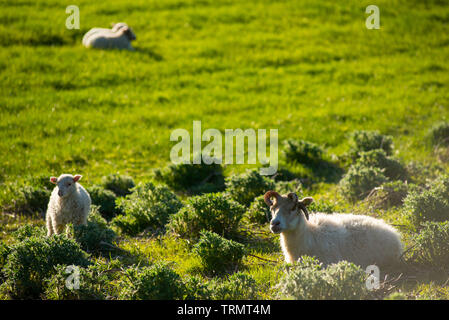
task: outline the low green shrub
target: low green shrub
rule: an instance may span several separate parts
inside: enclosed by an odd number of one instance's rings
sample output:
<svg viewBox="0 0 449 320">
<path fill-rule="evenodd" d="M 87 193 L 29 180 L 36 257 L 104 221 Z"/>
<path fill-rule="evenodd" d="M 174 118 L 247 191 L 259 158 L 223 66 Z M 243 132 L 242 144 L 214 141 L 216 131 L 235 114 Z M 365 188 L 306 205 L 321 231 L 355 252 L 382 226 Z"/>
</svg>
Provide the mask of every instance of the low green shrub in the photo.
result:
<svg viewBox="0 0 449 320">
<path fill-rule="evenodd" d="M 245 249 L 243 245 L 234 241 L 226 239 L 213 232 L 203 230 L 201 233 L 199 241 L 194 245 L 193 252 L 198 255 L 205 271 L 210 274 L 222 274 L 233 270 L 240 265 L 242 259 L 245 253 Z"/>
<path fill-rule="evenodd" d="M 199 238 L 200 233 L 203 229 L 211 231 L 228 238 L 233 236 L 237 230 L 238 224 L 246 210 L 243 206 L 232 200 L 226 195 L 222 193 L 216 193 L 214 194 L 207 194 L 188 198 L 186 206 L 170 217 L 170 221 L 167 227 L 168 229 L 184 238 L 195 239 Z"/>
<path fill-rule="evenodd" d="M 222 180 L 220 183 L 207 182 L 203 183 L 202 183 L 198 185 L 192 186 L 188 191 L 189 194 L 194 195 L 199 195 L 209 193 L 214 193 L 223 191 L 225 189 L 224 182 L 224 176 Z"/>
<path fill-rule="evenodd" d="M 360 130 L 352 133 L 351 138 L 351 148 L 349 152 L 354 159 L 358 158 L 360 153 L 372 150 L 379 149 L 383 149 L 387 155 L 391 155 L 393 150 L 393 144 L 392 137 L 380 134 L 378 131 L 368 131 Z"/>
<path fill-rule="evenodd" d="M 68 238 L 63 235 L 56 235 L 48 238 L 33 236 L 17 243 L 11 246 L 11 250 L 8 256 L 8 260 L 3 270 L 4 275 L 7 280 L 8 294 L 13 298 L 21 299 L 38 298 L 43 291 L 44 280 L 54 274 L 55 270 L 54 267 L 58 265 L 68 265 L 87 266 L 89 263 L 87 255 L 74 240 Z"/>
<path fill-rule="evenodd" d="M 427 189 L 421 190 L 417 189 L 411 190 L 404 200 L 404 204 L 405 210 L 411 214 L 411 217 L 417 226 L 423 222 L 428 221 L 444 221 L 449 219 L 449 176 L 442 176 L 427 185 Z"/>
<path fill-rule="evenodd" d="M 43 187 L 36 187 L 28 185 L 12 185 L 8 193 L 14 198 L 10 200 L 11 204 L 5 204 L 6 208 L 6 211 L 10 211 L 19 214 L 25 214 L 32 215 L 37 213 L 42 215 L 46 212 L 49 199 L 51 194 L 51 190 Z"/>
<path fill-rule="evenodd" d="M 27 181 L 26 185 L 34 186 L 35 188 L 42 189 L 47 189 L 51 191 L 54 187 L 54 186 L 50 181 L 50 177 L 54 174 L 46 173 L 42 173 L 36 175 L 34 174 L 25 176 L 24 181 Z"/>
<path fill-rule="evenodd" d="M 155 180 L 160 181 L 164 183 L 174 190 L 179 191 L 185 191 L 194 194 L 199 194 L 223 191 L 224 189 L 224 179 L 221 165 L 213 163 L 209 165 L 204 163 L 199 164 L 173 164 L 163 169 L 156 169 L 154 172 L 154 176 Z"/>
<path fill-rule="evenodd" d="M 311 212 L 331 213 L 332 213 L 336 212 L 335 205 L 335 204 L 322 200 L 316 200 L 306 208 Z"/>
<path fill-rule="evenodd" d="M 4 212 L 8 212 L 20 215 L 34 215 L 36 213 L 43 217 L 46 211 L 50 196 L 54 186 L 49 180 L 50 175 L 44 174 L 39 174 L 37 175 L 30 175 L 19 178 L 10 184 L 4 184 L 0 193 L 0 207 Z"/>
<path fill-rule="evenodd" d="M 36 237 L 42 237 L 46 235 L 46 229 L 42 227 L 35 226 L 28 224 L 22 226 L 18 229 L 12 233 L 13 238 L 17 241 L 19 242 L 31 237 L 35 236 Z"/>
<path fill-rule="evenodd" d="M 275 183 L 275 188 L 274 190 L 281 194 L 287 194 L 291 192 L 295 192 L 298 194 L 302 194 L 302 184 L 300 180 L 298 179 L 293 179 L 295 180 L 287 181 L 279 181 Z"/>
<path fill-rule="evenodd" d="M 4 274 L 3 274 L 2 270 L 3 268 L 6 264 L 8 255 L 10 254 L 11 250 L 11 248 L 7 245 L 3 243 L 0 243 L 0 283 L 4 282 L 5 280 Z"/>
<path fill-rule="evenodd" d="M 380 169 L 372 167 L 367 167 L 360 164 L 355 164 L 350 167 L 348 171 L 339 182 L 339 186 L 342 193 L 344 197 L 348 199 L 355 200 L 359 200 L 364 198 L 375 188 L 388 181 Z"/>
<path fill-rule="evenodd" d="M 4 243 L 0 243 L 0 271 L 6 263 L 7 259 L 7 257 L 11 251 L 11 248 L 7 245 Z"/>
<path fill-rule="evenodd" d="M 274 190 L 275 184 L 272 180 L 266 177 L 261 175 L 257 169 L 252 170 L 248 170 L 244 173 L 239 175 L 234 175 L 226 179 L 226 191 L 230 196 L 234 200 L 243 205 L 248 207 L 251 203 L 257 196 L 264 195 L 266 191 L 270 190 Z"/>
<path fill-rule="evenodd" d="M 238 272 L 222 278 L 214 277 L 209 282 L 197 276 L 190 276 L 184 280 L 185 286 L 185 299 L 192 300 L 252 300 L 259 299 L 257 283 L 253 277 L 245 273 Z"/>
<path fill-rule="evenodd" d="M 449 123 L 445 122 L 439 122 L 432 126 L 430 130 L 429 134 L 431 141 L 431 142 L 434 146 L 438 145 L 447 146 L 449 145 Z"/>
<path fill-rule="evenodd" d="M 250 222 L 260 224 L 262 225 L 268 222 L 271 218 L 271 213 L 269 208 L 265 202 L 264 199 L 264 195 L 256 197 L 250 206 L 246 211 L 244 215 L 244 219 L 245 218 Z"/>
<path fill-rule="evenodd" d="M 367 295 L 367 291 L 365 282 L 366 278 L 365 272 L 359 267 L 351 263 L 344 261 L 324 267 L 317 259 L 311 257 L 303 256 L 300 262 L 292 266 L 281 280 L 277 287 L 280 297 L 289 299 L 306 300 L 349 300 L 364 299 Z"/>
<path fill-rule="evenodd" d="M 122 279 L 121 287 L 123 288 L 119 296 L 120 299 L 139 300 L 166 300 L 183 299 L 185 292 L 185 286 L 180 276 L 168 266 L 166 264 L 159 263 L 146 267 L 139 268 L 137 267 L 130 267 L 124 271 L 125 275 Z"/>
<path fill-rule="evenodd" d="M 100 214 L 97 207 L 93 206 L 89 215 L 87 225 L 73 226 L 73 233 L 76 240 L 80 245 L 82 249 L 89 253 L 96 254 L 106 254 L 115 250 L 113 245 L 112 245 L 116 237 L 115 232 L 109 228 L 105 219 Z"/>
<path fill-rule="evenodd" d="M 414 299 L 419 300 L 449 300 L 449 288 L 445 285 L 438 284 L 432 281 L 430 283 L 426 283 L 420 284 L 413 290 L 413 295 Z"/>
<path fill-rule="evenodd" d="M 402 292 L 394 292 L 383 299 L 385 300 L 407 300 L 407 296 Z"/>
<path fill-rule="evenodd" d="M 313 165 L 322 160 L 324 154 L 324 150 L 318 145 L 309 141 L 292 139 L 289 139 L 284 142 L 283 154 L 287 162 L 295 162 L 304 164 L 309 165 Z"/>
<path fill-rule="evenodd" d="M 165 224 L 168 222 L 170 215 L 175 214 L 182 207 L 182 203 L 174 193 L 164 186 L 155 186 L 149 182 L 144 184 L 140 184 L 134 188 L 132 193 L 123 198 L 118 198 L 117 203 L 118 206 L 125 214 L 117 216 L 110 223 L 118 228 L 121 233 L 127 234 L 133 236 L 150 227 L 153 231 L 160 229 L 164 230 Z"/>
<path fill-rule="evenodd" d="M 189 275 L 183 280 L 185 289 L 184 296 L 184 300 L 211 300 L 211 294 L 210 283 L 202 278 L 196 275 Z"/>
<path fill-rule="evenodd" d="M 291 163 L 302 164 L 298 167 L 301 171 L 301 178 L 306 183 L 310 183 L 322 181 L 329 182 L 337 182 L 341 177 L 343 171 L 335 161 L 334 157 L 332 155 L 328 155 L 322 147 L 312 142 L 301 140 L 289 139 L 284 142 L 283 155 L 287 163 Z"/>
<path fill-rule="evenodd" d="M 414 189 L 414 186 L 403 182 L 399 180 L 398 181 L 388 182 L 383 184 L 374 191 L 370 196 L 369 200 L 370 204 L 377 208 L 387 209 L 393 207 L 399 207 L 403 205 L 404 200 L 407 195 L 409 191 Z"/>
<path fill-rule="evenodd" d="M 116 206 L 116 197 L 115 193 L 100 186 L 93 186 L 86 189 L 89 194 L 91 198 L 92 204 L 98 206 L 98 210 L 105 219 L 110 220 L 118 213 L 120 212 Z"/>
<path fill-rule="evenodd" d="M 103 177 L 101 181 L 101 185 L 106 189 L 111 191 L 118 197 L 122 197 L 130 194 L 135 186 L 134 180 L 130 176 L 124 175 L 115 174 L 111 174 Z"/>
<path fill-rule="evenodd" d="M 445 174 L 445 169 L 440 165 L 434 162 L 430 163 L 424 163 L 416 161 L 411 161 L 406 164 L 406 169 L 410 178 L 409 181 L 417 185 L 421 186 L 426 184 L 426 182 L 437 179 L 439 177 Z"/>
<path fill-rule="evenodd" d="M 382 149 L 376 149 L 368 151 L 359 153 L 359 159 L 356 161 L 361 165 L 369 167 L 375 167 L 383 170 L 384 175 L 391 180 L 407 180 L 408 176 L 407 171 L 404 165 L 398 160 L 390 156 L 387 156 L 386 152 Z"/>
<path fill-rule="evenodd" d="M 449 270 L 449 221 L 444 222 L 426 222 L 424 223 L 420 232 L 414 239 L 415 246 L 413 248 L 411 254 L 411 260 L 417 263 L 446 271 Z"/>
<path fill-rule="evenodd" d="M 210 299 L 219 300 L 254 300 L 259 298 L 257 284 L 254 278 L 250 275 L 243 273 L 239 272 L 231 275 L 227 277 L 224 281 L 220 279 L 214 279 L 209 285 L 209 291 Z"/>
<path fill-rule="evenodd" d="M 143 220 L 144 219 L 139 219 L 134 216 L 130 215 L 119 215 L 114 217 L 110 224 L 115 228 L 113 229 L 124 235 L 129 235 L 134 236 L 145 230 L 145 226 L 147 225 L 147 221 Z"/>
<path fill-rule="evenodd" d="M 45 280 L 43 298 L 50 300 L 104 300 L 109 296 L 109 292 L 112 291 L 110 283 L 111 273 L 107 272 L 97 265 L 91 265 L 86 268 L 80 267 L 75 270 L 73 266 L 59 265 L 55 267 L 54 274 Z M 74 275 L 76 272 L 79 276 L 79 283 L 72 282 L 73 287 L 68 287 L 66 283 L 70 275 Z"/>
</svg>

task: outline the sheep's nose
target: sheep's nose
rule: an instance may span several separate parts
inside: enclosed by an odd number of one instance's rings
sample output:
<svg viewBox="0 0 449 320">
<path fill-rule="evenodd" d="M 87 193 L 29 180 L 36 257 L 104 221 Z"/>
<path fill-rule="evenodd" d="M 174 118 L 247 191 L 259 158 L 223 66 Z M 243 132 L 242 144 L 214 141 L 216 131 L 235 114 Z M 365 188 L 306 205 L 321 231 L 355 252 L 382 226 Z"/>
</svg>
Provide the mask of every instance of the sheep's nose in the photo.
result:
<svg viewBox="0 0 449 320">
<path fill-rule="evenodd" d="M 280 221 L 278 220 L 272 220 L 270 223 L 270 229 L 273 233 L 277 233 L 276 234 L 281 232 L 282 230 L 281 231 Z"/>
<path fill-rule="evenodd" d="M 270 222 L 271 226 L 279 226 L 280 225 L 280 221 L 272 221 Z"/>
<path fill-rule="evenodd" d="M 58 191 L 58 194 L 61 198 L 63 195 L 62 191 Z"/>
</svg>

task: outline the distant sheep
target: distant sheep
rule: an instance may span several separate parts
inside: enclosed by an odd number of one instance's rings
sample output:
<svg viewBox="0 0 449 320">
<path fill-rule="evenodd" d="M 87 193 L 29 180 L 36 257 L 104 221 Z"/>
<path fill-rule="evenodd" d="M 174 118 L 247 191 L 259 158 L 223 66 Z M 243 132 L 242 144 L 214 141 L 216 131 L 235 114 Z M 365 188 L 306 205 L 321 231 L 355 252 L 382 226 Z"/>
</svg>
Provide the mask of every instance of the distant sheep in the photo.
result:
<svg viewBox="0 0 449 320">
<path fill-rule="evenodd" d="M 270 228 L 273 233 L 280 233 L 281 245 L 287 264 L 297 261 L 302 255 L 316 256 L 325 266 L 343 260 L 352 262 L 363 267 L 370 265 L 385 266 L 395 265 L 399 261 L 403 248 L 398 231 L 381 220 L 362 215 L 344 214 L 331 214 L 317 213 L 309 216 L 306 207 L 314 201 L 309 197 L 299 200 L 296 194 L 281 195 L 274 191 L 268 191 L 264 197 L 266 204 L 270 207 L 273 217 L 270 223 Z M 274 198 L 274 202 L 270 199 Z"/>
<path fill-rule="evenodd" d="M 89 194 L 78 182 L 82 176 L 78 175 L 73 176 L 69 174 L 61 174 L 58 178 L 54 177 L 49 178 L 51 182 L 57 185 L 53 190 L 50 198 L 46 215 L 47 232 L 47 236 L 51 236 L 53 234 L 59 234 L 63 232 L 65 226 L 69 223 L 73 223 L 73 225 L 87 225 L 87 217 L 90 211 L 91 201 Z"/>
<path fill-rule="evenodd" d="M 134 50 L 131 44 L 131 41 L 135 40 L 136 36 L 130 27 L 125 23 L 118 23 L 113 25 L 112 29 L 100 28 L 94 28 L 88 31 L 84 36 L 82 42 L 84 46 L 88 48 L 111 49 L 119 49 Z"/>
</svg>

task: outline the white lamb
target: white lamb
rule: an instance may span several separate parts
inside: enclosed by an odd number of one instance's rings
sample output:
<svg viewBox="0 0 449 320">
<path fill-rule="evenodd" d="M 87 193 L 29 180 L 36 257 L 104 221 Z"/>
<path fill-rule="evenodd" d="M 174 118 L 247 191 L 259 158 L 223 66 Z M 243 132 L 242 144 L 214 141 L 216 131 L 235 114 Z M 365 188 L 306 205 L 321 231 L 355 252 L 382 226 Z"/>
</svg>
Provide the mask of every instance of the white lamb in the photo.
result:
<svg viewBox="0 0 449 320">
<path fill-rule="evenodd" d="M 280 233 L 281 247 L 287 263 L 292 263 L 296 261 L 303 255 L 315 256 L 325 265 L 331 264 L 344 260 L 352 262 L 365 268 L 369 265 L 384 266 L 392 266 L 398 263 L 403 249 L 398 232 L 383 221 L 368 216 L 348 214 L 331 214 L 317 213 L 309 216 L 306 207 L 314 201 L 309 197 L 299 200 L 296 194 L 281 195 L 274 191 L 268 191 L 264 198 L 272 213 L 273 217 L 270 223 L 270 228 L 273 233 Z M 272 203 L 271 198 L 276 199 Z"/>
<path fill-rule="evenodd" d="M 49 178 L 51 182 L 57 185 L 53 190 L 50 199 L 46 215 L 47 232 L 47 236 L 51 236 L 53 234 L 59 234 L 63 232 L 65 226 L 69 223 L 73 223 L 73 225 L 87 225 L 87 217 L 90 211 L 91 201 L 90 196 L 86 190 L 78 183 L 82 176 L 78 175 L 73 176 L 69 174 L 61 174 L 58 178 L 54 177 Z"/>
<path fill-rule="evenodd" d="M 131 41 L 135 40 L 136 36 L 130 27 L 125 23 L 118 23 L 113 25 L 112 29 L 100 28 L 94 28 L 88 31 L 84 36 L 82 42 L 84 46 L 88 48 L 113 49 L 121 49 L 134 50 L 131 44 Z"/>
</svg>

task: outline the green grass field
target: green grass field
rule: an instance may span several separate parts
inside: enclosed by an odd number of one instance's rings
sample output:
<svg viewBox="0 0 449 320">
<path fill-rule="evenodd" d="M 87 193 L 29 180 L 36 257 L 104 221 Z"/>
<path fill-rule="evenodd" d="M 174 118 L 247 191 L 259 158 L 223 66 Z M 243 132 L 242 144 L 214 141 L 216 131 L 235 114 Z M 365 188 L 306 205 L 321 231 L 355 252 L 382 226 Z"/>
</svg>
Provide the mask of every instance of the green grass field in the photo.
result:
<svg viewBox="0 0 449 320">
<path fill-rule="evenodd" d="M 307 140 L 323 146 L 330 157 L 339 158 L 349 151 L 350 134 L 356 130 L 375 130 L 393 137 L 395 156 L 405 163 L 414 162 L 449 169 L 447 158 L 437 157 L 428 137 L 429 130 L 434 123 L 449 119 L 449 2 L 444 0 L 420 1 L 271 1 L 199 0 L 130 1 L 114 0 L 94 4 L 90 1 L 80 0 L 76 3 L 80 9 L 80 30 L 70 30 L 65 27 L 65 7 L 75 3 L 55 0 L 13 1 L 0 0 L 0 197 L 4 208 L 15 199 L 9 187 L 14 184 L 29 184 L 33 177 L 77 173 L 84 175 L 81 184 L 86 187 L 99 183 L 103 176 L 113 173 L 127 174 L 139 182 L 151 180 L 153 169 L 169 165 L 171 148 L 170 133 L 178 127 L 192 131 L 192 121 L 201 119 L 203 129 L 279 129 L 279 143 L 291 138 Z M 121 237 L 117 243 L 119 247 L 130 252 L 127 264 L 163 260 L 171 263 L 180 275 L 202 275 L 198 258 L 191 254 L 189 244 L 169 236 L 153 237 L 144 235 L 136 237 Z M 244 257 L 242 270 L 256 279 L 261 300 L 276 297 L 273 287 L 279 279 L 283 257 L 276 237 L 265 227 L 248 227 L 253 236 L 247 243 L 253 255 L 278 262 L 273 264 L 251 256 Z M 337 211 L 369 214 L 400 226 L 407 246 L 414 231 L 400 209 L 374 210 L 362 202 L 350 203 L 337 190 L 337 181 L 319 179 L 305 186 L 304 194 L 333 203 Z M 137 35 L 134 52 L 89 50 L 80 45 L 83 36 L 91 27 L 109 27 L 112 22 L 127 22 Z M 409 297 L 448 298 L 446 275 L 420 277 L 418 282 L 403 283 L 401 288 Z M 18 215 L 11 217 L 5 208 L 0 227 L 0 239 L 6 243 L 11 241 L 11 232 L 24 224 L 45 225 L 42 217 Z M 380 30 L 367 30 L 365 7 L 375 3 L 380 9 Z M 281 166 L 301 175 L 314 176 L 314 172 L 301 166 L 287 163 L 280 155 Z M 244 171 L 249 165 L 232 165 L 225 168 L 226 176 Z"/>
</svg>

